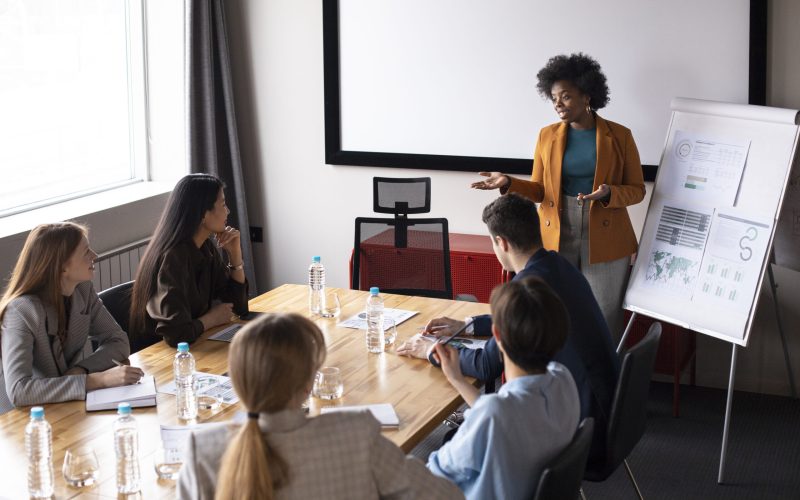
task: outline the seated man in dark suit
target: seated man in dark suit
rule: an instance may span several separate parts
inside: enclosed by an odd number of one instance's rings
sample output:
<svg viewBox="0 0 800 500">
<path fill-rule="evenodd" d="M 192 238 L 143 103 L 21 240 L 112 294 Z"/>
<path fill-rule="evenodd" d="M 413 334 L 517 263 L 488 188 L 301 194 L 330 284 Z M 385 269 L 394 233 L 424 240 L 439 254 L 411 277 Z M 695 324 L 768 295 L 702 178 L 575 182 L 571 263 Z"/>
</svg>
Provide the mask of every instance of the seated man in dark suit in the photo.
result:
<svg viewBox="0 0 800 500">
<path fill-rule="evenodd" d="M 508 194 L 500 197 L 485 207 L 482 218 L 491 234 L 494 251 L 505 270 L 516 272 L 514 280 L 529 276 L 537 276 L 545 281 L 561 299 L 569 313 L 570 327 L 566 343 L 553 359 L 569 368 L 577 386 L 581 405 L 581 419 L 590 416 L 595 418 L 595 432 L 590 457 L 605 451 L 604 437 L 620 366 L 605 320 L 587 281 L 579 271 L 556 252 L 542 248 L 539 220 L 534 202 L 514 194 Z M 460 349 L 460 364 L 463 374 L 491 383 L 503 373 L 503 362 L 496 341 L 491 337 L 483 349 Z M 396 353 L 425 359 L 433 343 L 420 335 L 399 346 Z M 425 330 L 438 336 L 447 335 L 464 325 L 463 321 L 445 317 L 431 320 Z M 491 315 L 475 316 L 466 333 L 481 336 L 491 336 Z"/>
</svg>

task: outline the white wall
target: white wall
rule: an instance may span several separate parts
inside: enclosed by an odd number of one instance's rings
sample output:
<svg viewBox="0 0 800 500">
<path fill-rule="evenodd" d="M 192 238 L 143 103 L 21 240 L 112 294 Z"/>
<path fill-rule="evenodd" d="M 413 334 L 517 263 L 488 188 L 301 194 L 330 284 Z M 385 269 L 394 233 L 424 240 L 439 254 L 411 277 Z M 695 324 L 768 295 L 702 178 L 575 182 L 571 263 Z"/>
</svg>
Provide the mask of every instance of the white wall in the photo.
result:
<svg viewBox="0 0 800 500">
<path fill-rule="evenodd" d="M 432 179 L 432 216 L 448 217 L 451 231 L 482 234 L 486 231 L 480 220 L 481 210 L 497 193 L 472 191 L 467 186 L 477 175 L 470 173 L 326 166 L 324 160 L 322 1 L 316 0 L 231 0 L 228 4 L 228 24 L 233 61 L 242 154 L 248 181 L 248 199 L 251 224 L 265 226 L 265 242 L 254 246 L 259 284 L 262 291 L 283 283 L 304 283 L 311 255 L 322 254 L 330 286 L 348 286 L 348 262 L 353 236 L 353 218 L 371 214 L 371 177 L 429 175 Z M 770 103 L 777 106 L 800 107 L 800 61 L 789 52 L 800 44 L 800 35 L 792 30 L 800 16 L 800 4 L 789 0 L 774 0 L 770 20 Z M 782 393 L 789 391 L 768 294 L 759 308 L 750 346 L 740 353 L 737 387 L 755 391 Z M 726 386 L 730 346 L 700 335 L 698 351 L 698 382 L 703 385 Z M 800 319 L 795 306 L 800 298 L 800 281 L 792 271 L 777 270 L 785 329 L 791 335 L 800 329 Z M 643 222 L 647 201 L 631 209 L 632 220 L 638 228 Z M 800 353 L 793 349 L 795 366 L 800 370 Z M 790 345 L 799 345 L 800 339 L 789 339 Z"/>
</svg>

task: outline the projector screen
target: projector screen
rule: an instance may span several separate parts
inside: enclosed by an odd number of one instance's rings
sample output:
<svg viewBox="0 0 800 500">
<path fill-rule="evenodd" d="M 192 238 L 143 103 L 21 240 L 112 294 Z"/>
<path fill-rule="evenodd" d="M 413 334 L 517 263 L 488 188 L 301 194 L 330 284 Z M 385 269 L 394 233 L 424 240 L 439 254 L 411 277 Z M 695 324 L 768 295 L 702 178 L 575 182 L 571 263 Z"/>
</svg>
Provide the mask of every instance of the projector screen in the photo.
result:
<svg viewBox="0 0 800 500">
<path fill-rule="evenodd" d="M 536 74 L 553 55 L 583 52 L 599 60 L 608 80 L 612 101 L 598 114 L 631 128 L 649 177 L 654 177 L 669 126 L 671 98 L 678 96 L 728 102 L 763 104 L 765 83 L 766 10 L 748 0 L 674 0 L 670 2 L 643 2 L 639 0 L 563 0 L 548 3 L 528 0 L 325 0 L 326 163 L 472 171 L 493 170 L 528 174 L 539 129 L 558 120 L 550 102 L 536 94 Z M 763 25 L 751 26 L 751 15 L 763 15 Z"/>
</svg>

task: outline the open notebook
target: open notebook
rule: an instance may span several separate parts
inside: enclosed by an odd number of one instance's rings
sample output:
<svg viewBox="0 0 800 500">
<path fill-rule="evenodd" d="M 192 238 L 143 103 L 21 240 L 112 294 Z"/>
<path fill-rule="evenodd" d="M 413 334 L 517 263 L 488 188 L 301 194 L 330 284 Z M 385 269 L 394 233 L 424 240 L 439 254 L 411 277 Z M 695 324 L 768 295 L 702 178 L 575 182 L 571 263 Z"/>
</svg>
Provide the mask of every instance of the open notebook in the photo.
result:
<svg viewBox="0 0 800 500">
<path fill-rule="evenodd" d="M 331 407 L 325 407 L 321 408 L 320 413 L 325 414 L 325 413 L 369 410 L 380 423 L 383 428 L 395 428 L 399 427 L 399 418 L 392 405 L 388 403 L 377 404 Z"/>
<path fill-rule="evenodd" d="M 86 411 L 94 411 L 116 409 L 118 404 L 122 402 L 126 402 L 130 403 L 131 407 L 144 407 L 156 405 L 156 388 L 155 381 L 153 376 L 144 376 L 139 383 L 130 385 L 96 390 L 88 392 L 86 396 Z"/>
</svg>

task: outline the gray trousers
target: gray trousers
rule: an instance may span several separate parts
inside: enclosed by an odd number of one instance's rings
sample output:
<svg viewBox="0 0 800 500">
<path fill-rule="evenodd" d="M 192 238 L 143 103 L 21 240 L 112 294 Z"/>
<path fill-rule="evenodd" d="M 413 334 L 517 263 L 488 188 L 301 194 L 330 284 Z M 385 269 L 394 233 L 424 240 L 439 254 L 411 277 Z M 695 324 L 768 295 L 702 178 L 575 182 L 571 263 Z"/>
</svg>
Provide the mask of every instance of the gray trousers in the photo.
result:
<svg viewBox="0 0 800 500">
<path fill-rule="evenodd" d="M 599 305 L 609 327 L 612 339 L 618 341 L 621 337 L 624 329 L 622 304 L 630 273 L 630 256 L 607 262 L 589 264 L 589 202 L 579 203 L 574 196 L 562 196 L 560 218 L 561 228 L 559 253 L 581 271 L 587 280 Z"/>
</svg>

